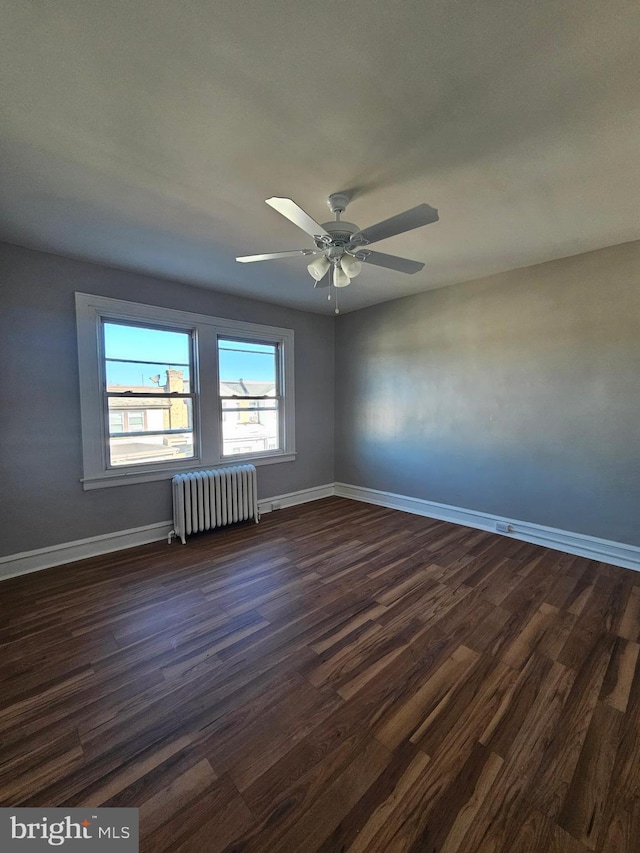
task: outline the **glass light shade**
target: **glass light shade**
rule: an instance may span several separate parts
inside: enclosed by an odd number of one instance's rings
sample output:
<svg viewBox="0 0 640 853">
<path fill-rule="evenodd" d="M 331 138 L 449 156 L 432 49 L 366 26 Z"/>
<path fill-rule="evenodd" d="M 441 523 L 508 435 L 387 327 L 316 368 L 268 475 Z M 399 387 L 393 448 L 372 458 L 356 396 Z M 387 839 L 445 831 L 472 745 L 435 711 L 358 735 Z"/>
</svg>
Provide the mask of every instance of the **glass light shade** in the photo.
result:
<svg viewBox="0 0 640 853">
<path fill-rule="evenodd" d="M 345 287 L 350 283 L 350 279 L 346 272 L 342 269 L 340 265 L 335 265 L 333 272 L 333 285 L 337 288 Z"/>
<path fill-rule="evenodd" d="M 325 256 L 321 256 L 308 265 L 308 272 L 316 281 L 320 281 L 326 274 L 331 264 Z"/>
<path fill-rule="evenodd" d="M 352 256 L 347 254 L 344 254 L 341 259 L 341 266 L 344 271 L 349 277 L 351 279 L 357 276 L 361 272 L 362 266 L 361 262 Z"/>
</svg>

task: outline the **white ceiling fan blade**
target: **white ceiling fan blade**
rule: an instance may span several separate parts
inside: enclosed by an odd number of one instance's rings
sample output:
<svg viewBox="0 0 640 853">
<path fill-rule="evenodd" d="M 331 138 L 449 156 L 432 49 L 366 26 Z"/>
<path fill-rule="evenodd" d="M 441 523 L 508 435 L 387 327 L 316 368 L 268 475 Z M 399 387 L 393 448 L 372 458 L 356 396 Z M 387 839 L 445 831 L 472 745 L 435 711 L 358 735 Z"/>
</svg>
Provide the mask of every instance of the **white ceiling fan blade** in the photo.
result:
<svg viewBox="0 0 640 853">
<path fill-rule="evenodd" d="M 271 197 L 265 201 L 268 204 L 312 237 L 330 236 L 326 230 L 314 220 L 301 208 L 293 201 L 289 198 Z"/>
<path fill-rule="evenodd" d="M 409 274 L 413 274 L 423 269 L 424 263 L 418 262 L 408 259 L 384 253 L 371 251 L 371 252 L 366 251 L 358 254 L 357 257 L 360 258 L 360 254 L 365 255 L 361 260 L 366 263 Z"/>
<path fill-rule="evenodd" d="M 362 230 L 352 235 L 350 245 L 354 246 L 370 244 L 438 221 L 438 210 L 424 203 Z"/>
<path fill-rule="evenodd" d="M 303 249 L 261 254 L 237 257 L 236 262 L 246 263 L 267 260 L 298 256 L 310 256 L 320 254 L 322 250 Z"/>
</svg>

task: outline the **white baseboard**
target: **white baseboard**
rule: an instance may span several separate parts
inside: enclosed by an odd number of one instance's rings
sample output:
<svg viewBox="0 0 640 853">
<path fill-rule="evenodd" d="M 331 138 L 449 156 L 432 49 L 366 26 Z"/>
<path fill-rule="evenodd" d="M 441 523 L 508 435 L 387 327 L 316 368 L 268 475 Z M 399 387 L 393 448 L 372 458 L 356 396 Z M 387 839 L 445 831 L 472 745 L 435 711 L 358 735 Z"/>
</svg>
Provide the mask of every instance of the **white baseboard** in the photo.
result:
<svg viewBox="0 0 640 853">
<path fill-rule="evenodd" d="M 166 539 L 173 528 L 173 521 L 166 521 L 140 527 L 101 535 L 43 548 L 0 557 L 0 580 L 5 579 L 100 555 Z M 259 510 L 261 514 L 272 511 L 272 504 L 277 503 L 283 508 L 334 495 L 334 484 L 330 483 L 322 486 L 305 489 L 259 500 Z"/>
<path fill-rule="evenodd" d="M 112 552 L 165 539 L 173 527 L 173 521 L 167 521 L 121 531 L 104 534 L 35 550 L 18 553 L 0 558 L 0 580 Z"/>
<path fill-rule="evenodd" d="M 496 533 L 496 523 L 503 523 L 512 526 L 508 535 L 513 538 L 630 569 L 640 572 L 640 547 L 589 536 L 426 500 L 343 483 L 330 483 L 258 500 L 260 514 L 271 512 L 273 503 L 285 508 L 335 495 Z M 0 580 L 136 546 L 166 539 L 173 526 L 171 520 L 11 555 L 0 558 Z"/>
<path fill-rule="evenodd" d="M 511 530 L 506 535 L 516 539 L 634 570 L 640 572 L 640 547 L 562 530 L 435 502 L 342 483 L 335 483 L 335 495 L 442 520 L 496 533 L 496 523 L 510 524 Z"/>
<path fill-rule="evenodd" d="M 258 504 L 260 515 L 273 511 L 272 504 L 278 504 L 280 509 L 332 496 L 335 494 L 334 487 L 334 483 L 330 483 L 321 486 L 313 487 L 259 500 Z"/>
</svg>

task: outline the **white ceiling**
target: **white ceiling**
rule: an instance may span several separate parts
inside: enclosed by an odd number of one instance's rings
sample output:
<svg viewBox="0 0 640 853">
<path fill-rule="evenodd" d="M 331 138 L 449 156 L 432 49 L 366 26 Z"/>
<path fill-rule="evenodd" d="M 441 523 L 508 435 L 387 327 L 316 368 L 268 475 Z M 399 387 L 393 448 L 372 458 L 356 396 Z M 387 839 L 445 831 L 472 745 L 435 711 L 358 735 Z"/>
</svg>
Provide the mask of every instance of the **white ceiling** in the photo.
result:
<svg viewBox="0 0 640 853">
<path fill-rule="evenodd" d="M 270 195 L 290 196 L 320 222 L 331 218 L 325 200 L 330 191 L 351 190 L 354 197 L 345 217 L 364 227 L 424 201 L 440 209 L 441 222 L 379 243 L 374 248 L 426 262 L 424 270 L 413 277 L 368 266 L 340 296 L 345 311 L 401 296 L 640 237 L 640 4 L 635 0 L 463 0 L 278 0 L 191 0 L 58 0 L 54 3 L 4 0 L 0 32 L 2 123 L 0 236 L 7 240 L 314 311 L 330 312 L 325 291 L 315 290 L 302 258 L 245 265 L 234 263 L 235 255 L 311 246 L 311 240 L 263 202 Z"/>
</svg>

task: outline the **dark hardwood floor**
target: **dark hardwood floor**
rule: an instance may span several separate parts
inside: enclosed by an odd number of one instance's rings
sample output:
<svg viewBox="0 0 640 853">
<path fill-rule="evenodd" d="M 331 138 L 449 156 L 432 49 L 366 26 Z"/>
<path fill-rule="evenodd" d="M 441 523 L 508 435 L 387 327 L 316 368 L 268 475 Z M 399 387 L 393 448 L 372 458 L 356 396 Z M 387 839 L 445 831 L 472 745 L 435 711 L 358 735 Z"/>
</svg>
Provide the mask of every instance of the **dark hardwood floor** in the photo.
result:
<svg viewBox="0 0 640 853">
<path fill-rule="evenodd" d="M 139 806 L 143 851 L 358 853 L 485 851 L 571 853 L 640 851 L 640 574 L 478 531 L 342 499 L 332 498 L 264 516 L 260 525 L 248 524 L 192 538 L 187 545 L 157 543 L 0 583 L 0 805 Z"/>
</svg>

